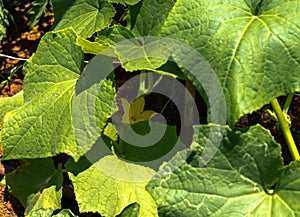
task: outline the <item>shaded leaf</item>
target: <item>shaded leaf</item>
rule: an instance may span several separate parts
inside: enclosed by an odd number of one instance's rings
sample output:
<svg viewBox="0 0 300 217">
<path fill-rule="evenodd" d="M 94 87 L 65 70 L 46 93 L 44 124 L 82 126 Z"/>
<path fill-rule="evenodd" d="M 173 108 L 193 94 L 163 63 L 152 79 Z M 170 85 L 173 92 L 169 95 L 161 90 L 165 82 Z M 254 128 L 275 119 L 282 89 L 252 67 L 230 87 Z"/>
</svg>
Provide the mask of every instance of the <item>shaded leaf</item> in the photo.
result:
<svg viewBox="0 0 300 217">
<path fill-rule="evenodd" d="M 63 179 L 62 170 L 60 166 L 57 170 L 55 167 L 52 159 L 38 159 L 32 160 L 25 161 L 24 165 L 20 169 L 15 172 L 7 174 L 6 178 L 6 182 L 10 189 L 11 194 L 17 198 L 18 198 L 22 205 L 26 208 L 25 215 L 29 214 L 31 211 L 38 210 L 42 208 L 59 209 L 61 205 L 62 189 L 62 183 Z M 46 213 L 50 212 L 47 209 Z"/>
<path fill-rule="evenodd" d="M 138 203 L 135 203 L 131 204 L 124 209 L 121 214 L 120 214 L 116 217 L 138 217 L 139 215 L 140 207 Z"/>
</svg>

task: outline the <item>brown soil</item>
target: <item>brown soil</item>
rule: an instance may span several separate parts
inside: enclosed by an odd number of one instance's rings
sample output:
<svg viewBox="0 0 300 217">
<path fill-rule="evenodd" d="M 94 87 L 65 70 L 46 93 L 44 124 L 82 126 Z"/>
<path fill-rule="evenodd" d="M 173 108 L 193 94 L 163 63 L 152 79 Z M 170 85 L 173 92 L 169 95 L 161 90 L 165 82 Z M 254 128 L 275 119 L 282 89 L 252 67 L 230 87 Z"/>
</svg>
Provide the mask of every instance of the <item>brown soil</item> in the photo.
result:
<svg viewBox="0 0 300 217">
<path fill-rule="evenodd" d="M 52 14 L 44 15 L 38 24 L 31 30 L 28 27 L 28 16 L 26 13 L 30 6 L 30 4 L 26 4 L 22 6 L 13 8 L 12 7 L 8 7 L 16 22 L 16 28 L 12 25 L 7 29 L 7 33 L 1 42 L 0 47 L 0 53 L 27 59 L 34 53 L 40 40 L 41 36 L 45 34 L 51 28 L 54 19 Z M 270 130 L 276 141 L 282 144 L 283 156 L 286 164 L 290 162 L 291 158 L 281 130 L 271 118 L 267 112 L 267 109 L 272 109 L 268 105 L 253 114 L 242 117 L 236 126 L 236 130 L 254 125 L 258 123 Z M 4 185 L 0 183 L 0 217 L 9 217 L 22 216 L 23 209 L 17 201 L 17 200 L 10 195 Z M 0 97 L 6 97 L 14 95 L 21 90 L 24 76 L 22 73 L 22 69 L 20 68 L 12 79 L 12 80 L 4 85 L 0 86 Z M 300 144 L 300 96 L 296 96 L 294 99 L 290 109 L 289 114 L 292 120 L 292 124 L 291 129 L 297 144 Z M 0 57 L 0 73 L 6 76 L 17 66 L 21 65 L 25 62 L 23 61 Z M 78 207 L 75 201 L 66 197 L 62 199 L 63 206 L 72 207 L 78 212 Z M 121 72 L 116 79 L 117 86 L 128 78 L 128 76 L 123 77 Z M 0 162 L 0 180 L 4 177 L 2 176 L 4 168 Z M 283 105 L 285 97 L 282 97 L 279 100 Z M 0 146 L 0 159 L 3 153 Z M 201 101 L 199 107 L 203 107 L 203 101 Z M 69 186 L 71 183 L 65 183 L 65 186 Z M 176 119 L 176 117 L 169 119 L 171 120 Z M 0 83 L 4 80 L 0 78 Z M 88 214 L 85 216 L 92 216 Z M 64 188 L 65 191 L 68 188 Z"/>
<path fill-rule="evenodd" d="M 28 28 L 28 24 L 29 16 L 26 14 L 31 5 L 28 2 L 27 4 L 15 7 L 13 7 L 7 4 L 5 5 L 12 15 L 13 15 L 16 26 L 12 23 L 7 29 L 7 33 L 4 37 L 0 45 L 0 52 L 3 54 L 26 59 L 30 58 L 35 51 L 42 35 L 44 35 L 51 27 L 53 23 L 54 19 L 53 14 L 48 14 L 43 16 L 39 23 L 31 29 Z M 24 76 L 20 68 L 10 82 L 4 85 L 0 86 L 0 95 L 5 96 L 11 96 L 19 92 L 22 88 L 22 80 Z M 0 70 L 5 77 L 10 74 L 15 67 L 24 64 L 24 61 L 20 60 L 15 60 L 10 58 L 6 58 L 0 57 Z"/>
<path fill-rule="evenodd" d="M 6 186 L 2 184 L 0 184 L 0 216 L 3 217 L 15 217 L 17 216 L 14 212 L 12 204 L 6 198 L 5 200 L 6 190 Z"/>
</svg>

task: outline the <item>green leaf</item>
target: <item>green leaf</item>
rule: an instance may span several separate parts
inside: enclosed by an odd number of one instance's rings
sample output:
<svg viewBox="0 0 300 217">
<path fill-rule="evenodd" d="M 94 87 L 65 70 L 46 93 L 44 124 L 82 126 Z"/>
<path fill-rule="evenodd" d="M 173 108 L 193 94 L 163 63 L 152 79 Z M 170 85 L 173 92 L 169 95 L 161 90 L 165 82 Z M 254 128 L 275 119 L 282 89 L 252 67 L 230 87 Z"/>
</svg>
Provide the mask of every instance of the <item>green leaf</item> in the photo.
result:
<svg viewBox="0 0 300 217">
<path fill-rule="evenodd" d="M 148 184 L 147 189 L 155 199 L 158 205 L 159 213 L 163 216 L 220 216 L 224 217 L 229 216 L 299 216 L 300 212 L 300 208 L 299 204 L 294 202 L 300 200 L 300 172 L 300 162 L 296 162 L 290 165 L 286 169 L 280 156 L 281 154 L 280 147 L 268 132 L 260 126 L 253 127 L 244 132 L 234 132 L 226 127 L 223 141 L 214 156 L 208 164 L 204 166 L 200 166 L 205 156 L 201 156 L 203 150 L 208 143 L 214 141 L 207 139 L 212 126 L 199 126 L 194 129 L 201 134 L 196 137 L 193 146 L 193 151 L 187 161 L 181 160 L 181 166 L 174 167 L 179 161 L 174 160 L 164 165 L 153 180 Z M 170 173 L 170 168 L 174 168 L 174 172 Z"/>
<path fill-rule="evenodd" d="M 161 56 L 166 57 L 166 47 L 162 44 L 155 42 L 151 37 L 150 39 L 138 37 L 129 29 L 118 25 L 113 26 L 105 29 L 97 33 L 97 36 L 94 43 L 109 44 L 110 48 L 114 48 L 114 52 L 116 57 L 121 61 L 122 67 L 128 71 L 135 71 L 139 69 L 150 70 L 155 70 L 167 62 L 167 58 L 161 58 Z M 157 70 L 158 73 L 167 74 L 165 71 Z M 112 53 L 108 55 L 113 56 Z"/>
<path fill-rule="evenodd" d="M 58 214 L 52 216 L 55 217 L 77 217 L 77 215 L 75 215 L 72 213 L 73 212 L 67 209 L 63 209 L 63 210 L 58 213 Z"/>
<path fill-rule="evenodd" d="M 167 48 L 153 39 L 150 38 L 148 41 L 146 38 L 144 42 L 142 38 L 136 38 L 136 35 L 129 29 L 125 27 L 117 25 L 113 26 L 105 29 L 98 32 L 96 37 L 95 42 L 82 41 L 78 41 L 78 45 L 81 46 L 86 53 L 98 54 L 102 52 L 109 56 L 117 57 L 121 60 L 122 67 L 128 71 L 145 70 L 151 70 L 161 74 L 184 78 L 183 74 L 175 63 L 166 60 L 171 55 L 166 55 Z M 104 46 L 116 47 L 114 52 L 108 49 L 106 51 Z M 163 56 L 165 58 L 159 58 L 159 56 Z M 161 53 L 161 55 L 157 54 Z"/>
<path fill-rule="evenodd" d="M 24 67 L 26 74 L 23 87 L 24 91 L 25 104 L 20 108 L 11 112 L 7 113 L 4 119 L 2 133 L 2 141 L 4 152 L 4 159 L 33 158 L 40 158 L 54 156 L 60 153 L 65 153 L 77 158 L 81 155 L 81 151 L 76 142 L 75 134 L 71 114 L 71 105 L 77 79 L 83 68 L 83 54 L 80 48 L 75 45 L 76 35 L 70 30 L 47 33 L 42 39 L 35 54 Z"/>
<path fill-rule="evenodd" d="M 34 0 L 33 2 L 32 0 L 31 6 L 27 13 L 31 15 L 29 22 L 30 23 L 29 27 L 32 28 L 38 23 L 40 19 L 43 14 L 43 13 L 47 12 L 47 8 L 48 2 L 51 0 Z"/>
<path fill-rule="evenodd" d="M 131 204 L 124 209 L 121 214 L 117 215 L 117 217 L 138 217 L 139 215 L 140 207 L 138 203 L 135 203 Z"/>
<path fill-rule="evenodd" d="M 126 5 L 134 5 L 141 1 L 142 0 L 109 0 L 109 2 L 114 3 L 116 3 Z"/>
<path fill-rule="evenodd" d="M 221 0 L 206 1 L 200 0 L 194 0 L 190 1 L 184 0 L 168 0 L 163 2 L 159 1 L 145 0 L 139 8 L 133 7 L 134 12 L 130 19 L 132 31 L 137 35 L 157 35 L 182 41 L 194 48 L 208 60 L 219 78 L 226 97 L 228 123 L 231 127 L 243 115 L 255 111 L 276 97 L 300 90 L 300 62 L 299 58 L 300 54 L 299 46 L 300 22 L 300 4 L 298 0 L 289 1 L 277 0 L 273 1 L 243 0 L 229 0 L 225 2 Z M 200 85 L 197 81 L 193 80 L 194 85 L 202 92 Z"/>
<path fill-rule="evenodd" d="M 90 42 L 89 40 L 79 37 L 76 40 L 76 44 L 81 47 L 84 52 L 84 53 L 95 54 L 95 55 L 98 54 L 107 48 L 110 45 L 100 42 L 102 43 L 96 42 Z"/>
<path fill-rule="evenodd" d="M 168 16 L 168 15 L 176 2 L 176 0 L 144 0 L 139 8 L 135 7 L 130 7 L 130 17 L 129 19 L 131 28 L 135 35 L 140 36 L 156 36 L 160 34 L 161 28 Z M 189 4 L 188 0 L 186 3 Z"/>
<path fill-rule="evenodd" d="M 135 71 L 139 69 L 152 70 L 158 68 L 167 62 L 167 58 L 162 58 L 158 55 L 165 56 L 167 51 L 164 45 L 157 43 L 152 43 L 152 39 L 148 40 L 147 38 L 131 38 L 133 39 L 123 41 L 114 46 L 116 54 L 121 63 L 123 68 L 127 71 Z"/>
<path fill-rule="evenodd" d="M 22 205 L 26 208 L 25 215 L 29 214 L 31 211 L 36 210 L 43 208 L 50 208 L 54 210 L 60 208 L 61 204 L 62 190 L 62 184 L 63 178 L 61 166 L 57 169 L 55 167 L 52 159 L 38 159 L 32 160 L 25 161 L 24 165 L 22 165 L 20 169 L 15 172 L 7 174 L 6 178 L 6 182 L 10 189 L 11 194 L 17 198 L 18 198 Z"/>
<path fill-rule="evenodd" d="M 23 91 L 22 91 L 11 97 L 8 97 L 0 98 L 0 124 L 3 120 L 3 118 L 7 112 L 11 111 L 20 107 L 24 104 Z"/>
<path fill-rule="evenodd" d="M 161 36 L 180 40 L 190 45 L 203 55 L 210 63 L 218 76 L 223 87 L 226 98 L 228 122 L 231 126 L 243 115 L 255 111 L 276 97 L 300 90 L 300 52 L 299 48 L 300 40 L 298 36 L 300 32 L 300 0 L 284 1 L 280 0 L 270 1 L 230 0 L 225 3 L 221 0 L 206 1 L 198 0 L 178 0 L 170 12 L 162 27 Z M 148 7 L 145 13 L 141 14 L 145 19 L 149 19 L 147 15 L 152 7 Z M 166 13 L 163 8 L 161 14 Z"/>
<path fill-rule="evenodd" d="M 97 96 L 95 104 L 96 110 L 96 114 L 97 127 L 100 133 L 101 132 L 102 132 L 107 124 L 107 120 L 112 116 L 116 109 L 115 100 L 116 96 L 116 92 L 113 81 L 109 79 L 105 79 L 101 81 L 101 86 L 98 91 L 100 91 L 99 92 Z"/>
<path fill-rule="evenodd" d="M 91 36 L 96 32 L 107 27 L 111 24 L 113 16 L 115 15 L 115 11 L 113 6 L 106 0 L 58 0 L 54 2 L 54 7 L 55 21 L 53 25 L 53 30 L 60 30 L 65 28 L 72 27 L 78 35 L 87 38 Z"/>
<path fill-rule="evenodd" d="M 87 40 L 80 37 L 78 37 L 77 42 L 78 46 L 82 47 L 83 51 L 86 53 L 94 54 L 98 54 L 102 52 L 104 52 L 110 56 L 116 56 L 114 51 L 110 51 L 111 50 L 107 49 L 109 46 L 127 39 L 130 39 L 135 37 L 133 33 L 128 29 L 122 26 L 116 25 L 113 26 L 108 28 L 106 28 L 98 32 L 97 33 L 97 37 L 95 38 L 95 42 L 91 42 Z M 111 54 L 107 53 L 109 50 Z"/>
<path fill-rule="evenodd" d="M 114 123 L 120 125 L 116 128 L 119 132 L 120 139 L 118 144 L 114 144 L 114 151 L 125 159 L 135 162 L 139 162 L 143 165 L 149 166 L 154 169 L 158 169 L 163 162 L 168 160 L 172 158 L 177 152 L 185 149 L 187 147 L 182 143 L 181 143 L 176 133 L 176 126 L 170 126 L 166 125 L 153 121 L 144 121 L 138 122 L 132 125 L 122 123 L 122 125 L 118 124 L 116 118 Z"/>
<path fill-rule="evenodd" d="M 108 123 L 103 132 L 103 136 L 104 135 L 111 139 L 111 140 L 116 142 L 118 139 L 118 137 L 116 129 L 112 123 Z"/>
<path fill-rule="evenodd" d="M 115 110 L 115 102 L 116 92 L 114 82 L 112 79 L 113 73 L 111 73 L 113 70 L 112 59 L 101 55 L 94 57 L 87 66 L 83 74 L 78 81 L 76 87 L 76 94 L 73 98 L 72 107 L 72 117 L 76 135 L 77 142 L 84 153 L 88 152 L 98 140 L 107 124 L 107 121 Z M 100 65 L 101 70 L 98 69 Z"/>
<path fill-rule="evenodd" d="M 251 10 L 252 14 L 257 15 L 261 12 L 260 9 L 262 4 L 266 2 L 267 1 L 257 0 L 246 0 L 245 2 Z"/>
<path fill-rule="evenodd" d="M 117 25 L 114 25 L 114 26 L 107 28 L 98 32 L 97 31 L 97 36 L 95 40 L 96 42 L 103 43 L 107 43 L 111 45 L 120 42 L 124 40 L 130 39 L 135 37 L 135 36 L 132 31 L 125 27 Z"/>
<path fill-rule="evenodd" d="M 29 217 L 48 217 L 52 215 L 53 211 L 53 209 L 49 208 L 46 209 L 44 208 L 36 210 L 35 210 L 29 213 L 31 214 L 27 215 Z"/>
<path fill-rule="evenodd" d="M 7 15 L 9 13 L 4 7 L 2 0 L 0 0 L 0 41 L 1 41 L 3 37 L 6 33 L 6 27 L 9 26 L 9 23 Z"/>
<path fill-rule="evenodd" d="M 54 215 L 53 216 L 53 211 L 55 210 L 48 208 L 46 209 L 44 208 L 36 210 L 35 210 L 31 212 L 28 216 L 29 217 L 47 217 L 51 216 L 56 217 L 77 217 L 77 215 L 74 215 L 70 210 L 66 209 L 61 210 L 60 212 Z"/>
<path fill-rule="evenodd" d="M 99 212 L 102 216 L 112 217 L 121 213 L 124 208 L 133 203 L 136 202 L 140 205 L 140 217 L 146 216 L 144 217 L 158 216 L 157 214 L 156 205 L 149 193 L 145 190 L 145 186 L 152 177 L 155 172 L 149 168 L 144 167 L 133 164 L 127 163 L 114 156 L 107 156 L 98 161 L 98 162 L 82 172 L 75 175 L 69 172 L 70 178 L 74 186 L 74 189 L 80 212 Z M 75 166 L 69 163 L 67 166 L 67 170 L 71 169 L 74 171 Z"/>
</svg>

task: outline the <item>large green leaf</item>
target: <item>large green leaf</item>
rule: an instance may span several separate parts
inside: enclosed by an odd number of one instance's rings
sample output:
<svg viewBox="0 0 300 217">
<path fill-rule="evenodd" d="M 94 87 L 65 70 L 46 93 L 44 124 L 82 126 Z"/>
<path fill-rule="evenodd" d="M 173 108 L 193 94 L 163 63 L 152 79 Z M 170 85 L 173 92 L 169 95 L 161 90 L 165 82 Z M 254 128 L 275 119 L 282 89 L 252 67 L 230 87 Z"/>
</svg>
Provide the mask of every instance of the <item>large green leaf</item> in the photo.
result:
<svg viewBox="0 0 300 217">
<path fill-rule="evenodd" d="M 179 164 L 175 160 L 165 165 L 157 174 L 157 178 L 150 182 L 147 189 L 155 199 L 159 207 L 159 213 L 163 216 L 218 216 L 222 217 L 231 216 L 270 216 L 274 217 L 287 216 L 300 216 L 300 204 L 294 201 L 300 200 L 300 162 L 296 162 L 285 168 L 282 161 L 280 147 L 266 130 L 259 126 L 252 127 L 247 131 L 243 133 L 239 132 L 233 132 L 226 127 L 225 136 L 217 152 L 210 162 L 206 165 L 201 167 L 199 163 L 206 156 L 200 156 L 208 141 L 207 137 L 210 131 L 209 125 L 196 128 L 200 133 L 193 146 L 194 151 L 186 161 L 182 160 L 182 166 L 175 168 L 173 165 Z M 174 168 L 174 172 L 170 173 L 170 168 Z"/>
<path fill-rule="evenodd" d="M 29 214 L 31 211 L 38 210 L 42 208 L 50 208 L 54 210 L 59 209 L 61 205 L 62 189 L 62 184 L 63 178 L 61 166 L 58 170 L 55 167 L 52 159 L 37 159 L 35 160 L 31 160 L 25 161 L 24 165 L 22 165 L 20 169 L 15 172 L 7 174 L 6 179 L 6 183 L 9 187 L 12 195 L 19 199 L 19 200 L 25 208 L 26 206 L 25 215 Z"/>
<path fill-rule="evenodd" d="M 22 91 L 11 97 L 6 97 L 0 98 L 0 122 L 1 124 L 6 113 L 20 107 L 24 104 L 23 91 Z"/>
<path fill-rule="evenodd" d="M 71 116 L 71 107 L 72 97 L 74 93 L 76 82 L 83 68 L 83 54 L 80 48 L 75 45 L 75 34 L 70 30 L 55 32 L 50 32 L 45 35 L 40 43 L 36 53 L 28 62 L 24 69 L 27 72 L 24 80 L 24 93 L 25 103 L 22 107 L 7 114 L 4 119 L 2 133 L 2 141 L 4 152 L 4 159 L 31 158 L 38 158 L 54 156 L 60 153 L 66 153 L 76 158 L 80 156 L 80 150 L 76 142 L 75 134 Z"/>
<path fill-rule="evenodd" d="M 98 31 L 107 27 L 111 24 L 113 16 L 115 15 L 115 11 L 112 5 L 106 0 L 58 0 L 54 2 L 54 7 L 55 21 L 53 25 L 54 30 L 58 30 L 70 27 L 72 27 L 78 35 L 86 38 L 92 36 L 92 34 Z"/>
<path fill-rule="evenodd" d="M 203 55 L 210 63 L 219 78 L 226 97 L 228 122 L 231 126 L 243 115 L 254 111 L 268 103 L 274 98 L 295 91 L 300 91 L 300 45 L 300 0 L 289 1 L 277 0 L 272 1 L 216 0 L 177 0 L 174 5 L 174 0 L 164 1 L 163 5 L 153 8 L 155 5 L 159 5 L 160 1 L 145 0 L 139 10 L 132 31 L 141 35 L 158 35 L 179 40 L 190 45 Z M 153 16 L 164 19 L 156 20 Z M 200 85 L 194 80 L 195 86 Z"/>
<path fill-rule="evenodd" d="M 74 186 L 74 189 L 80 212 L 99 212 L 102 216 L 112 217 L 121 213 L 124 208 L 133 203 L 136 202 L 140 205 L 140 216 L 150 217 L 153 216 L 157 216 L 157 208 L 153 199 L 146 190 L 145 187 L 148 181 L 152 178 L 154 171 L 148 168 L 128 163 L 119 159 L 114 156 L 106 156 L 96 163 L 87 169 L 79 173 L 77 172 L 76 165 L 69 162 L 66 166 L 69 173 L 70 178 Z"/>
</svg>

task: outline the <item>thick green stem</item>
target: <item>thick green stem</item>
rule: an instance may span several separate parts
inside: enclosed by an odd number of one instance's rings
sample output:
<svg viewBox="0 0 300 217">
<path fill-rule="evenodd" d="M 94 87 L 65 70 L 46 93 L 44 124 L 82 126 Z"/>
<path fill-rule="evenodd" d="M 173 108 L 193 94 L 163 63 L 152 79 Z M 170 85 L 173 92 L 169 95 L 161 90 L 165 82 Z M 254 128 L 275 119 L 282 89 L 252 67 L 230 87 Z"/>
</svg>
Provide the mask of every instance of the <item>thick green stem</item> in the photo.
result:
<svg viewBox="0 0 300 217">
<path fill-rule="evenodd" d="M 296 145 L 294 141 L 293 137 L 290 130 L 289 124 L 279 104 L 277 99 L 276 98 L 271 101 L 271 104 L 273 108 L 280 123 L 282 131 L 288 146 L 293 159 L 294 160 L 300 160 L 300 156 Z"/>
<path fill-rule="evenodd" d="M 186 90 L 185 102 L 184 113 L 184 126 L 188 127 L 189 123 L 192 123 L 193 121 L 192 119 L 194 115 L 193 115 L 195 111 L 193 110 L 193 106 L 189 106 L 192 104 L 186 100 L 190 99 L 189 98 L 188 96 L 187 98 L 187 94 L 191 94 L 193 99 L 195 100 L 196 93 L 196 89 L 195 88 L 190 80 L 186 80 L 185 86 Z"/>
</svg>

